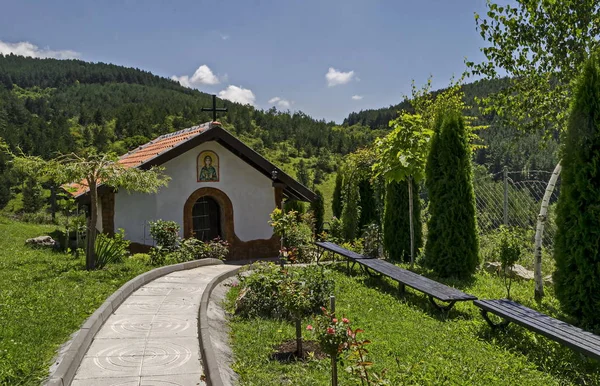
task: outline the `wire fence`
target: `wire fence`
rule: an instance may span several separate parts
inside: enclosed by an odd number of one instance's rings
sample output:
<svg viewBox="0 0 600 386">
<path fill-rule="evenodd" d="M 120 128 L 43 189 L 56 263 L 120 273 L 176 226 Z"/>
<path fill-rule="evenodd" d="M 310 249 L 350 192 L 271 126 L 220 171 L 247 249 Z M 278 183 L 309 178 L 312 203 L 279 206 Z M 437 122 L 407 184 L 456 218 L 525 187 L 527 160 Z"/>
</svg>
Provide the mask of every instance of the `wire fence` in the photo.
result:
<svg viewBox="0 0 600 386">
<path fill-rule="evenodd" d="M 476 200 L 478 223 L 480 234 L 489 234 L 504 225 L 519 227 L 534 234 L 542 200 L 552 172 L 539 170 L 527 171 L 511 171 L 505 170 L 499 173 L 489 175 L 476 175 L 473 182 Z M 547 220 L 544 230 L 543 245 L 546 249 L 552 249 L 556 230 L 556 225 L 554 219 L 555 206 L 560 190 L 560 179 L 551 196 Z"/>
</svg>

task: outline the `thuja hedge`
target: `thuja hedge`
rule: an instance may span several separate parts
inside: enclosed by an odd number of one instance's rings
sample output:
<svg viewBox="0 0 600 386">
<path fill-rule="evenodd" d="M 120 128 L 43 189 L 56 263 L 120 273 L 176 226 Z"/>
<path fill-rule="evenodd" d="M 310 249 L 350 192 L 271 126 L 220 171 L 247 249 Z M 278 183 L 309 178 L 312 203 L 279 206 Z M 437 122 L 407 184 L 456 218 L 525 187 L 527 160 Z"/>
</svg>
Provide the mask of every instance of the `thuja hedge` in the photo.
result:
<svg viewBox="0 0 600 386">
<path fill-rule="evenodd" d="M 436 121 L 436 131 L 432 139 L 431 148 L 426 168 L 426 184 L 429 196 L 429 209 L 430 215 L 425 252 L 424 264 L 434 270 L 442 277 L 464 277 L 473 274 L 479 262 L 475 199 L 472 182 L 471 150 L 467 131 L 462 117 L 459 113 L 448 111 Z"/>
<path fill-rule="evenodd" d="M 408 185 L 406 181 L 400 182 L 391 182 L 386 187 L 386 197 L 384 217 L 384 246 L 391 260 L 407 262 L 410 261 L 410 226 Z M 413 181 L 413 219 L 415 242 L 415 251 L 418 251 L 422 246 L 422 235 L 421 210 L 418 192 L 418 185 Z"/>
<path fill-rule="evenodd" d="M 562 183 L 557 209 L 556 221 L 558 229 L 554 247 L 554 255 L 556 262 L 556 271 L 554 275 L 556 295 L 561 303 L 563 310 L 578 320 L 580 324 L 593 328 L 600 328 L 600 133 L 600 54 L 596 52 L 585 65 L 575 88 L 567 130 L 564 139 L 564 146 L 562 154 Z"/>
</svg>

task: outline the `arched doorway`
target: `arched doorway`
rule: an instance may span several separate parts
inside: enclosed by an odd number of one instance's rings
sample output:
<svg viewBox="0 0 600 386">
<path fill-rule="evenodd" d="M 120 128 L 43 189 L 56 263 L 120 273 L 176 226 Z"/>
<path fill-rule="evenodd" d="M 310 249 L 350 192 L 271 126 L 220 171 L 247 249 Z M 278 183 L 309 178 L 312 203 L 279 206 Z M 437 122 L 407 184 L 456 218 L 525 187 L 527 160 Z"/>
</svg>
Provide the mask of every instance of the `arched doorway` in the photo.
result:
<svg viewBox="0 0 600 386">
<path fill-rule="evenodd" d="M 202 241 L 209 241 L 218 238 L 222 238 L 221 217 L 221 208 L 215 199 L 209 196 L 202 196 L 193 205 L 191 217 L 192 221 L 192 230 L 194 237 Z"/>
</svg>

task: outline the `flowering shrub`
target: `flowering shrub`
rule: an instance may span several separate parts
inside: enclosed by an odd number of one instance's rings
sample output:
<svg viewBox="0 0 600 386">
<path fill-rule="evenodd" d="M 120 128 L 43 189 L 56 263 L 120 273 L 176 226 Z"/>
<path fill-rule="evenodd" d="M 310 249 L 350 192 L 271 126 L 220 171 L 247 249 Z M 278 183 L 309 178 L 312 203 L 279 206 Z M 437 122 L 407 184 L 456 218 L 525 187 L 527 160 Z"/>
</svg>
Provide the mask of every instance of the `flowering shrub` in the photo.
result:
<svg viewBox="0 0 600 386">
<path fill-rule="evenodd" d="M 352 329 L 350 320 L 345 317 L 338 319 L 333 312 L 328 312 L 326 308 L 321 308 L 323 314 L 314 318 L 314 324 L 305 327 L 315 335 L 320 346 L 321 350 L 336 360 L 338 355 L 345 352 L 348 353 L 347 358 L 349 365 L 345 370 L 360 379 L 361 385 L 374 386 L 381 386 L 390 384 L 385 377 L 386 369 L 379 373 L 371 371 L 372 363 L 367 360 L 367 355 L 368 351 L 365 346 L 371 343 L 369 340 L 361 340 L 357 338 L 358 334 L 364 332 L 362 329 Z"/>
<path fill-rule="evenodd" d="M 283 245 L 288 253 L 294 249 L 294 262 L 309 262 L 311 257 L 312 244 L 313 240 L 313 234 L 312 230 L 313 218 L 311 214 L 299 214 L 296 211 L 292 210 L 287 213 L 277 208 L 271 213 L 269 223 L 273 228 L 275 234 L 283 238 Z"/>
<path fill-rule="evenodd" d="M 194 238 L 188 238 L 190 239 L 185 239 L 180 243 L 180 247 L 177 253 L 179 262 L 189 261 L 198 259 L 213 258 L 223 260 L 229 252 L 229 246 L 226 241 L 219 239 L 212 240 L 208 242 L 203 242 Z"/>
<path fill-rule="evenodd" d="M 248 275 L 238 275 L 241 290 L 236 303 L 236 313 L 245 317 L 262 317 L 293 318 L 293 314 L 308 315 L 318 311 L 321 306 L 327 304 L 329 297 L 333 292 L 334 283 L 327 271 L 314 266 L 282 269 L 273 263 L 260 262 L 253 264 L 246 269 L 252 272 Z"/>
<path fill-rule="evenodd" d="M 157 246 L 161 247 L 167 251 L 171 251 L 176 249 L 179 236 L 180 227 L 178 223 L 174 221 L 167 221 L 159 219 L 150 223 L 150 233 L 152 237 L 155 241 Z"/>
<path fill-rule="evenodd" d="M 351 340 L 350 334 L 351 332 L 350 325 L 350 321 L 344 317 L 340 320 L 337 319 L 333 313 L 329 313 L 325 307 L 321 307 L 322 313 L 324 314 L 314 318 L 314 325 L 307 325 L 307 330 L 311 331 L 315 334 L 316 338 L 319 343 L 321 350 L 330 356 L 333 357 L 342 352 L 348 348 Z"/>
</svg>

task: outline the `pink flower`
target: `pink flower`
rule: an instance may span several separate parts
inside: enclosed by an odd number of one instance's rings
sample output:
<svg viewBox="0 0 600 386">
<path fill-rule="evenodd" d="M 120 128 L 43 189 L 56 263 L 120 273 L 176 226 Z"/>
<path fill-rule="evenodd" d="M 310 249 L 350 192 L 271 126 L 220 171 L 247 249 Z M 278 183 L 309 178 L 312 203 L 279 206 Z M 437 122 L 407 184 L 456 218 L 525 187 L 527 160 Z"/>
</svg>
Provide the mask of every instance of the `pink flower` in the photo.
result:
<svg viewBox="0 0 600 386">
<path fill-rule="evenodd" d="M 346 318 L 343 318 L 342 321 L 343 323 L 348 324 L 349 322 L 350 321 Z"/>
<path fill-rule="evenodd" d="M 313 326 L 311 325 L 307 325 L 306 330 L 311 331 L 313 330 Z"/>
<path fill-rule="evenodd" d="M 338 319 L 336 318 L 334 318 L 332 319 L 333 323 L 337 323 L 338 321 Z"/>
<path fill-rule="evenodd" d="M 335 332 L 336 331 L 332 328 L 330 326 L 327 330 L 327 334 L 333 335 Z"/>
</svg>

